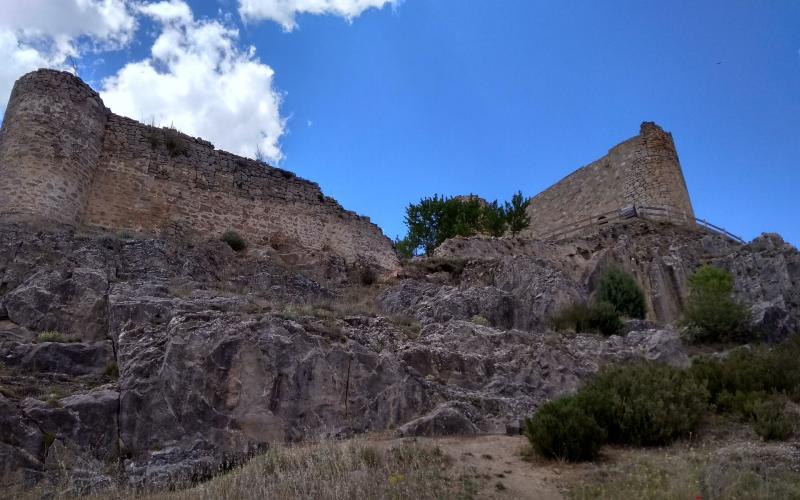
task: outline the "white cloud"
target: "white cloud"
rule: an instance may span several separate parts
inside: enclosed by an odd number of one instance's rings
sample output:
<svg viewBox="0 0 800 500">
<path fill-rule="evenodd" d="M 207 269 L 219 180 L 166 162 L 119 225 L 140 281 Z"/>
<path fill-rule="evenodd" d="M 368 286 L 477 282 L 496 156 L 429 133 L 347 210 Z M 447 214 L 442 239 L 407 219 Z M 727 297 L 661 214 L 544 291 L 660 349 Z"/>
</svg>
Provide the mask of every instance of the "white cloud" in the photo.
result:
<svg viewBox="0 0 800 500">
<path fill-rule="evenodd" d="M 372 7 L 380 9 L 387 5 L 397 5 L 400 0 L 239 0 L 239 13 L 244 20 L 271 20 L 281 24 L 285 31 L 291 31 L 297 27 L 296 15 L 305 13 L 318 15 L 327 14 L 337 15 L 350 21 Z"/>
<path fill-rule="evenodd" d="M 128 0 L 1 0 L 0 5 L 0 92 L 0 115 L 4 110 L 14 81 L 25 73 L 43 67 L 68 69 L 67 59 L 71 57 L 78 58 L 82 52 L 115 48 L 129 43 L 137 27 Z"/>
<path fill-rule="evenodd" d="M 100 94 L 104 101 L 114 112 L 139 120 L 153 120 L 160 125 L 172 125 L 184 132 L 211 140 L 218 147 L 243 155 L 254 156 L 258 147 L 269 159 L 278 162 L 282 156 L 279 141 L 284 132 L 285 121 L 280 115 L 280 95 L 273 87 L 273 69 L 256 59 L 254 46 L 245 51 L 237 48 L 238 31 L 215 20 L 196 20 L 183 0 L 170 0 L 145 5 L 138 8 L 140 13 L 151 18 L 161 29 L 153 44 L 150 57 L 144 60 L 126 64 L 117 74 L 103 81 Z"/>
</svg>

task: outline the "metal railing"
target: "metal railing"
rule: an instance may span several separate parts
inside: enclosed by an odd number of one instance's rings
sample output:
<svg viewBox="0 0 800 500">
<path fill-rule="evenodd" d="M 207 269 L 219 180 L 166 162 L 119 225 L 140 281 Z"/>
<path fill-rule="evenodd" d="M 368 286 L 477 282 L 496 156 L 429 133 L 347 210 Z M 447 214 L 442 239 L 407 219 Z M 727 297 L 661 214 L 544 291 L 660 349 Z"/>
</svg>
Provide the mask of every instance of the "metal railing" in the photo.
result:
<svg viewBox="0 0 800 500">
<path fill-rule="evenodd" d="M 640 218 L 696 226 L 702 229 L 725 237 L 737 243 L 747 244 L 742 238 L 722 228 L 703 219 L 688 215 L 684 212 L 674 210 L 668 207 L 656 207 L 631 205 L 623 208 L 598 214 L 566 224 L 537 237 L 546 240 L 561 240 L 584 232 L 590 229 L 599 231 L 602 227 L 619 221 Z"/>
</svg>

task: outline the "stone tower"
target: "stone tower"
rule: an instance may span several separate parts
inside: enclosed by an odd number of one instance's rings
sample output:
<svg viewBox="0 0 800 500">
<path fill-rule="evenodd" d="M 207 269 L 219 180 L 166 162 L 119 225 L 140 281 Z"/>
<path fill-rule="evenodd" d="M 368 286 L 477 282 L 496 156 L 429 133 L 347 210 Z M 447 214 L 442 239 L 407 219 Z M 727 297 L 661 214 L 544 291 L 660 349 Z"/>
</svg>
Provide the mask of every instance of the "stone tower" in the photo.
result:
<svg viewBox="0 0 800 500">
<path fill-rule="evenodd" d="M 653 122 L 643 122 L 640 129 L 640 134 L 613 147 L 606 156 L 575 171 L 531 200 L 528 210 L 531 222 L 526 235 L 534 237 L 554 237 L 592 231 L 602 224 L 620 219 L 622 213 L 631 213 L 632 207 L 636 207 L 640 215 L 649 214 L 658 219 L 689 226 L 695 225 L 694 213 L 672 136 Z"/>
<path fill-rule="evenodd" d="M 68 73 L 43 69 L 25 75 L 15 83 L 6 110 L 0 138 L 0 216 L 6 219 L 23 218 L 77 224 L 86 204 L 92 179 L 99 163 L 108 113 L 97 93 L 76 77 Z"/>
</svg>

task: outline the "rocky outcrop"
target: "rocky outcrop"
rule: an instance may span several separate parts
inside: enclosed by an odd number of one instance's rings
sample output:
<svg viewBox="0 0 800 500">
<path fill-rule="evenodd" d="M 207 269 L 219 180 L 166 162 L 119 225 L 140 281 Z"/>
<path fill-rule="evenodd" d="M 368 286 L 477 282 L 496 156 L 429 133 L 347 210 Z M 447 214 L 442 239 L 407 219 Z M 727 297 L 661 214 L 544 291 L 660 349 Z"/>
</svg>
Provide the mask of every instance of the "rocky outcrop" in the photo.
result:
<svg viewBox="0 0 800 500">
<path fill-rule="evenodd" d="M 389 429 L 406 436 L 463 433 L 503 433 L 548 399 L 573 391 L 604 364 L 644 358 L 686 367 L 689 359 L 675 330 L 658 321 L 629 321 L 623 336 L 602 337 L 554 334 L 547 327 L 548 316 L 564 304 L 588 298 L 598 269 L 611 259 L 647 276 L 651 312 L 667 310 L 657 304 L 681 299 L 680 285 L 668 294 L 654 294 L 663 276 L 683 276 L 700 262 L 715 262 L 734 271 L 741 296 L 768 302 L 762 322 L 776 325 L 777 337 L 797 319 L 797 251 L 771 236 L 741 247 L 698 232 L 662 233 L 661 252 L 647 249 L 659 228 L 642 227 L 618 234 L 557 244 L 505 239 L 454 240 L 443 245 L 440 258 L 411 265 L 394 281 L 370 287 L 352 284 L 358 273 L 333 257 L 306 255 L 291 259 L 264 249 L 238 254 L 217 240 L 192 246 L 155 239 L 122 238 L 99 234 L 77 234 L 69 228 L 35 231 L 25 226 L 1 226 L 0 231 L 0 431 L 0 477 L 3 488 L 38 483 L 76 494 L 101 489 L 117 482 L 144 488 L 206 477 L 239 462 L 274 443 Z"/>
<path fill-rule="evenodd" d="M 507 238 L 457 238 L 447 241 L 436 250 L 436 256 L 445 259 L 469 259 L 468 268 L 477 269 L 488 267 L 503 270 L 498 274 L 489 274 L 492 278 L 486 284 L 502 290 L 508 290 L 516 298 L 524 297 L 525 288 L 509 287 L 509 282 L 517 279 L 524 285 L 538 286 L 544 272 L 538 268 L 526 273 L 526 266 L 538 266 L 559 277 L 554 289 L 563 292 L 572 291 L 567 297 L 555 298 L 549 289 L 543 296 L 554 302 L 554 306 L 561 306 L 578 296 L 585 296 L 590 293 L 603 269 L 610 263 L 621 266 L 634 275 L 645 290 L 648 304 L 648 318 L 663 324 L 678 321 L 687 296 L 687 278 L 696 269 L 705 263 L 728 269 L 734 277 L 736 294 L 739 299 L 752 306 L 756 322 L 773 341 L 800 330 L 800 252 L 775 234 L 765 234 L 744 246 L 715 233 L 662 223 L 638 220 L 633 222 L 613 225 L 593 236 L 552 242 Z M 529 298 L 515 307 L 524 309 L 531 303 Z M 474 282 L 466 272 L 467 281 L 460 286 L 469 286 Z M 536 313 L 552 311 L 552 306 Z"/>
</svg>

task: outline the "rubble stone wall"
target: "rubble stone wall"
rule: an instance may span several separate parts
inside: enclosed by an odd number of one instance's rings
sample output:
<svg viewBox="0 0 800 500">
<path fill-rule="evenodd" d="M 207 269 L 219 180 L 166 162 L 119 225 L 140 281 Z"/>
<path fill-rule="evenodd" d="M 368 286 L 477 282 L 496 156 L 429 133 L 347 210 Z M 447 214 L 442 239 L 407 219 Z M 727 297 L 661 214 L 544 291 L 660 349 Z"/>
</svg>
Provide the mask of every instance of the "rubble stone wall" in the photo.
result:
<svg viewBox="0 0 800 500">
<path fill-rule="evenodd" d="M 531 200 L 527 211 L 531 218 L 528 236 L 546 236 L 569 225 L 589 221 L 604 213 L 618 210 L 633 205 L 667 209 L 669 213 L 668 220 L 675 223 L 694 226 L 694 214 L 675 146 L 671 135 L 654 123 L 646 122 L 641 125 L 640 134 L 619 144 L 610 150 L 606 156 L 575 171 Z"/>
<path fill-rule="evenodd" d="M 333 251 L 351 262 L 365 258 L 389 270 L 397 267 L 397 261 L 388 238 L 369 219 L 343 209 L 334 199 L 324 196 L 317 184 L 299 178 L 290 172 L 215 149 L 211 143 L 167 129 L 152 127 L 111 113 L 92 89 L 69 73 L 41 69 L 24 76 L 16 83 L 4 120 L 0 141 L 0 218 L 30 218 L 118 230 L 132 230 L 158 234 L 173 233 L 213 238 L 230 229 L 239 232 L 252 245 L 291 241 L 307 248 Z"/>
</svg>

